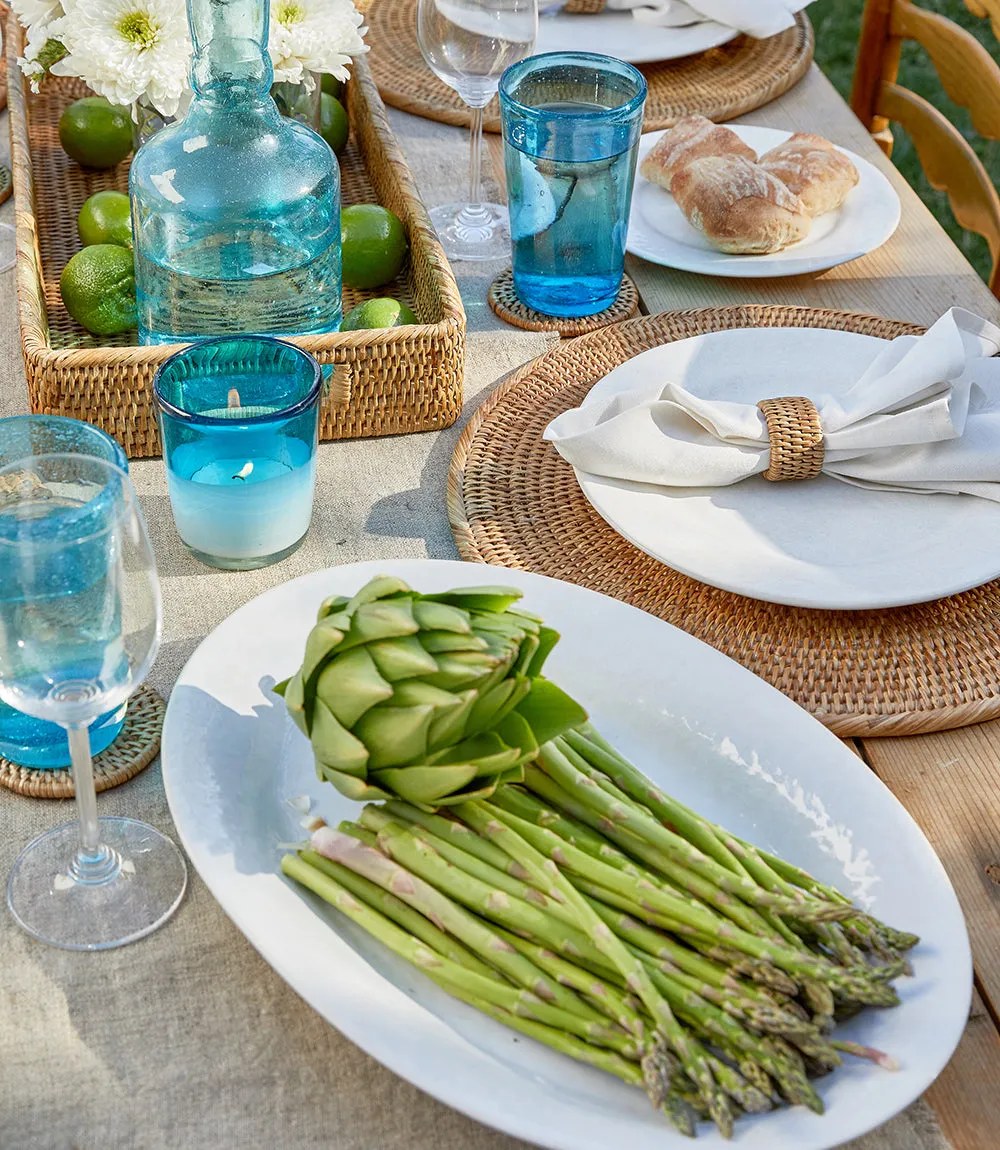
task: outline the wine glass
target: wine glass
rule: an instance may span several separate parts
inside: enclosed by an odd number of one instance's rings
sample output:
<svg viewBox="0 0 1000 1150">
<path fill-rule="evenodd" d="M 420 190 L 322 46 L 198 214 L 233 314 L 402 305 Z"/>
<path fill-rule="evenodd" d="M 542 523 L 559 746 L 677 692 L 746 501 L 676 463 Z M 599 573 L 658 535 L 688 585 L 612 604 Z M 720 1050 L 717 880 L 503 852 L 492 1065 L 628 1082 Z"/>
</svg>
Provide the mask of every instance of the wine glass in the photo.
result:
<svg viewBox="0 0 1000 1150">
<path fill-rule="evenodd" d="M 497 91 L 499 79 L 507 67 L 532 53 L 538 20 L 537 0 L 419 0 L 417 23 L 418 42 L 425 61 L 443 82 L 455 90 L 471 109 L 471 142 L 469 202 L 442 205 L 429 213 L 448 258 L 459 260 L 493 260 L 509 257 L 510 240 L 506 207 L 482 202 L 481 181 L 482 123 L 483 109 Z"/>
<path fill-rule="evenodd" d="M 69 949 L 94 950 L 123 945 L 154 930 L 176 910 L 187 884 L 186 866 L 178 847 L 152 827 L 129 818 L 98 818 L 87 726 L 97 717 L 122 705 L 145 678 L 160 644 L 161 604 L 155 565 L 142 515 L 127 474 L 110 461 L 80 454 L 58 453 L 28 457 L 0 469 L 0 700 L 29 715 L 56 723 L 67 729 L 79 821 L 42 834 L 26 846 L 14 864 L 7 886 L 7 903 L 18 925 L 41 941 Z"/>
</svg>

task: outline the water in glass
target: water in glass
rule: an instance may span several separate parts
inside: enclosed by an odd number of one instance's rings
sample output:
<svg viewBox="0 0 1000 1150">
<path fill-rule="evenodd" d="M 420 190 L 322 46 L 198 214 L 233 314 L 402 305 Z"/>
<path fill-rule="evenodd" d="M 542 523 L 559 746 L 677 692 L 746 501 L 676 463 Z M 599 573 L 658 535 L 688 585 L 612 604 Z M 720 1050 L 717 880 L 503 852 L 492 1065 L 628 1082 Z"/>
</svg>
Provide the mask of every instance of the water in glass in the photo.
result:
<svg viewBox="0 0 1000 1150">
<path fill-rule="evenodd" d="M 585 316 L 604 310 L 615 301 L 621 284 L 630 205 L 646 87 L 641 74 L 628 64 L 594 54 L 550 54 L 537 56 L 512 67 L 503 78 L 500 90 L 511 227 L 514 287 L 520 301 L 541 313 L 560 316 Z"/>
<path fill-rule="evenodd" d="M 27 845 L 15 861 L 7 886 L 7 903 L 17 924 L 38 939 L 60 947 L 91 950 L 117 946 L 144 936 L 164 922 L 178 906 L 186 885 L 186 865 L 176 846 L 153 827 L 129 818 L 99 818 L 87 728 L 99 714 L 122 705 L 147 675 L 159 645 L 161 617 L 159 585 L 144 522 L 127 474 L 112 463 L 82 454 L 35 455 L 0 470 L 0 480 L 13 479 L 0 515 L 0 700 L 29 716 L 60 724 L 67 732 L 79 822 L 48 831 Z"/>
<path fill-rule="evenodd" d="M 135 154 L 130 175 L 140 341 L 146 344 L 186 342 L 201 338 L 245 334 L 304 334 L 337 331 L 341 318 L 340 185 L 338 161 L 324 140 L 304 124 L 281 116 L 270 94 L 273 72 L 267 50 L 267 0 L 187 0 L 194 48 L 191 75 L 194 97 L 185 119 L 160 130 Z"/>
</svg>

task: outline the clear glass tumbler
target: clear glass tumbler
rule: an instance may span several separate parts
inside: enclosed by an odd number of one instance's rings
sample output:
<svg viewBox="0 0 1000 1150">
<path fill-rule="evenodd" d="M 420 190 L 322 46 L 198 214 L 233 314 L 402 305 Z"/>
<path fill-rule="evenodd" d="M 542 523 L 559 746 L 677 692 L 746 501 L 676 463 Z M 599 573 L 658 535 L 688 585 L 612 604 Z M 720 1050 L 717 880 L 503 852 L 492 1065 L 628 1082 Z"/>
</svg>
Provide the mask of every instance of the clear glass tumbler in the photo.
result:
<svg viewBox="0 0 1000 1150">
<path fill-rule="evenodd" d="M 615 301 L 621 285 L 630 205 L 646 94 L 646 82 L 639 70 L 618 59 L 591 53 L 551 53 L 532 57 L 509 67 L 500 80 L 500 96 L 512 248 L 513 277 L 516 294 L 525 305 L 545 314 L 571 317 L 589 315 L 606 309 Z"/>
<path fill-rule="evenodd" d="M 77 453 L 103 459 L 127 471 L 127 459 L 121 446 L 97 427 L 76 419 L 46 415 L 23 415 L 0 419 L 0 470 L 32 456 L 54 453 Z M 36 769 L 61 769 L 70 765 L 71 759 L 66 731 L 58 725 L 19 711 L 0 701 L 0 756 L 20 765 Z M 120 733 L 127 707 L 125 703 L 94 720 L 88 729 L 91 753 L 95 756 L 105 750 Z M 11 474 L 0 487 L 0 508 L 6 504 L 19 481 Z"/>
<path fill-rule="evenodd" d="M 288 343 L 261 337 L 206 341 L 175 354 L 162 365 L 154 380 L 154 393 L 159 409 L 169 493 L 175 523 L 181 539 L 198 559 L 212 566 L 240 570 L 259 568 L 278 561 L 295 551 L 307 534 L 312 514 L 322 372 L 314 357 Z"/>
</svg>

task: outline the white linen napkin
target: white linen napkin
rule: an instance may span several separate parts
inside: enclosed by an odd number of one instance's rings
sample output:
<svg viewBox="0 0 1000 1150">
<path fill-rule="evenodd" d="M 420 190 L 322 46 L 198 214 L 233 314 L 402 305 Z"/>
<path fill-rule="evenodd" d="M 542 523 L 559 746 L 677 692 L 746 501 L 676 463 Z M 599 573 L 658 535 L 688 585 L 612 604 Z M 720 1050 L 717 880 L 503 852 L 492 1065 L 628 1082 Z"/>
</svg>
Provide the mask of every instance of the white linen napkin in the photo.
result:
<svg viewBox="0 0 1000 1150">
<path fill-rule="evenodd" d="M 896 491 L 962 493 L 1000 501 L 1000 358 L 1000 328 L 960 308 L 952 308 L 922 336 L 904 336 L 890 342 L 857 381 L 841 394 L 814 398 L 824 432 L 823 473 L 857 486 Z M 770 456 L 766 424 L 755 404 L 703 399 L 668 381 L 661 387 L 627 391 L 610 400 L 588 401 L 551 421 L 543 435 L 573 467 L 593 475 L 646 484 L 687 487 L 727 486 L 768 470 Z M 777 382 L 772 397 L 797 393 L 794 383 Z"/>
<path fill-rule="evenodd" d="M 684 26 L 709 21 L 714 21 L 757 38 L 770 37 L 792 26 L 795 14 L 806 6 L 812 0 L 607 0 L 607 10 L 632 10 L 635 20 L 647 24 L 666 27 Z"/>
</svg>

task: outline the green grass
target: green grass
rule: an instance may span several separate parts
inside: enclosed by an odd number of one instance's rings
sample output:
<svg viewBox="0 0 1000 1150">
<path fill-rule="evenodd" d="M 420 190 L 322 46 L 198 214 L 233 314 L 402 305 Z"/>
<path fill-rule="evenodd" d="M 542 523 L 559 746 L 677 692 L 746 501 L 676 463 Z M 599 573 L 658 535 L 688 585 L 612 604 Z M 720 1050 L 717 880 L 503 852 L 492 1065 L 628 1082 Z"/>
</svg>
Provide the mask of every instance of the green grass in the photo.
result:
<svg viewBox="0 0 1000 1150">
<path fill-rule="evenodd" d="M 807 10 L 816 32 L 816 61 L 845 98 L 849 100 L 863 0 L 816 0 Z M 904 44 L 899 82 L 928 100 L 956 126 L 975 148 L 995 184 L 1000 184 L 1000 143 L 979 138 L 972 127 L 968 113 L 950 100 L 943 90 L 926 53 L 916 44 Z M 911 141 L 898 126 L 893 126 L 895 142 L 892 159 L 904 177 L 921 197 L 979 273 L 985 279 L 990 271 L 990 258 L 985 239 L 960 228 L 955 221 L 945 194 L 932 189 L 924 176 Z M 917 0 L 921 7 L 942 14 L 972 32 L 999 61 L 1000 47 L 990 28 L 989 21 L 972 16 L 961 0 Z"/>
</svg>

